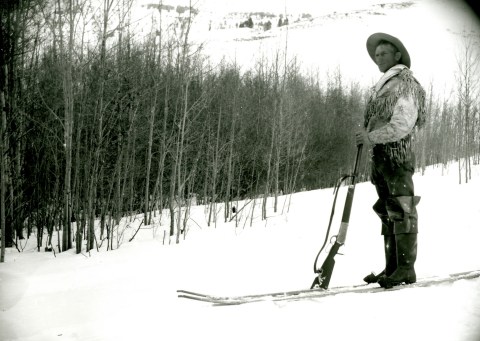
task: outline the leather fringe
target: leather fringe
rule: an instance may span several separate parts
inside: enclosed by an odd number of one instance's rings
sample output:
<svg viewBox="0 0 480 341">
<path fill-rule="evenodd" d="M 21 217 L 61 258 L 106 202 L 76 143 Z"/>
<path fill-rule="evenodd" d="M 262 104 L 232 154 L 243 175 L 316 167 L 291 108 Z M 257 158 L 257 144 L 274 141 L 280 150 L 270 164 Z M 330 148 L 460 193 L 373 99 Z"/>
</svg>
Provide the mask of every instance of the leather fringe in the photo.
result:
<svg viewBox="0 0 480 341">
<path fill-rule="evenodd" d="M 387 122 L 391 119 L 395 105 L 400 97 L 412 95 L 418 110 L 418 118 L 415 126 L 419 128 L 423 127 L 426 121 L 426 109 L 425 102 L 426 94 L 424 90 L 417 80 L 413 76 L 412 72 L 408 69 L 404 69 L 396 76 L 401 78 L 398 88 L 385 96 L 371 96 L 367 104 L 364 120 L 364 126 L 367 127 L 370 120 L 374 117 L 378 117 Z M 413 132 L 401 140 L 396 142 L 386 143 L 382 148 L 389 157 L 393 163 L 398 165 L 403 163 L 411 158 L 412 150 L 412 141 L 415 129 Z"/>
</svg>

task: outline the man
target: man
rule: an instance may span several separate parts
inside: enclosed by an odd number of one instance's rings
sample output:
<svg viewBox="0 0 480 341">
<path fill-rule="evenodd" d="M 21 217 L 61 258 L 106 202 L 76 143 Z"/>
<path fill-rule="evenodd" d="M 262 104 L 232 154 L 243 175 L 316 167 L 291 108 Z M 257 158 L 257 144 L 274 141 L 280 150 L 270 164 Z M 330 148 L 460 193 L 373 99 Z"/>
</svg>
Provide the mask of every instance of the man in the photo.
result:
<svg viewBox="0 0 480 341">
<path fill-rule="evenodd" d="M 385 268 L 378 276 L 372 273 L 363 279 L 368 283 L 378 282 L 383 288 L 390 288 L 397 285 L 417 282 L 414 267 L 417 254 L 417 236 L 418 230 L 416 206 L 421 198 L 414 195 L 414 186 L 412 178 L 414 172 L 415 158 L 412 148 L 412 140 L 415 129 L 425 123 L 425 91 L 413 76 L 410 70 L 410 57 L 405 47 L 399 39 L 384 33 L 375 33 L 367 39 L 367 51 L 383 75 L 374 87 L 366 108 L 364 120 L 364 129 L 356 133 L 356 143 L 372 147 L 371 180 L 375 187 L 379 197 L 373 208 L 382 221 L 381 233 L 384 237 Z"/>
</svg>

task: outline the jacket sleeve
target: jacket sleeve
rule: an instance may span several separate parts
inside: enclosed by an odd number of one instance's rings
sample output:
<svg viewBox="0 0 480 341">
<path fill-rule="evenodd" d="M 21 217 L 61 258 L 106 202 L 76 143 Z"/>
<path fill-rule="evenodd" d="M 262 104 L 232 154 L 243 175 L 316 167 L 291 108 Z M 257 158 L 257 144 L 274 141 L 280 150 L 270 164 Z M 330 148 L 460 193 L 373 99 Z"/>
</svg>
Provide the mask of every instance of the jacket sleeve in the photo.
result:
<svg viewBox="0 0 480 341">
<path fill-rule="evenodd" d="M 416 123 L 418 115 L 418 110 L 411 95 L 407 97 L 400 97 L 395 105 L 392 116 L 389 122 L 385 125 L 368 133 L 368 138 L 372 144 L 383 144 L 398 141 L 407 136 L 413 129 Z"/>
</svg>

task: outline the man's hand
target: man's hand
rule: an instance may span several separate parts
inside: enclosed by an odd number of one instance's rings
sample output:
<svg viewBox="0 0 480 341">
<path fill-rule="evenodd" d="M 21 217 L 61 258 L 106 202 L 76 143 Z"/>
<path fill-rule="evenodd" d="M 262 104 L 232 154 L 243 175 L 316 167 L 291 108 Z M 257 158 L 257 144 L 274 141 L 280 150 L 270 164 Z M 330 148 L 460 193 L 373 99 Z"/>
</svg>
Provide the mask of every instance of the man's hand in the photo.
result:
<svg viewBox="0 0 480 341">
<path fill-rule="evenodd" d="M 367 131 L 363 129 L 364 130 L 359 130 L 355 135 L 356 145 L 363 145 L 366 147 L 368 147 L 371 143 L 368 137 L 368 133 Z"/>
</svg>

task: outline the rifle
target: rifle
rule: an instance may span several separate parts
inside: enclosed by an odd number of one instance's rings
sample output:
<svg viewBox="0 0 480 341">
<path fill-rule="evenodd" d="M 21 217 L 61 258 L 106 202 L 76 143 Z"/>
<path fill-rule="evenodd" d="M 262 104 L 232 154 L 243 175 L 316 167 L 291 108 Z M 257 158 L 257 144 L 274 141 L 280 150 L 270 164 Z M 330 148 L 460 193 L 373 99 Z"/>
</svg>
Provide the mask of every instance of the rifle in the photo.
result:
<svg viewBox="0 0 480 341">
<path fill-rule="evenodd" d="M 354 167 L 354 171 L 352 175 L 345 175 L 341 177 L 335 188 L 335 196 L 329 223 L 324 243 L 317 255 L 314 264 L 314 271 L 317 275 L 312 284 L 310 289 L 317 288 L 327 289 L 332 275 L 335 262 L 335 256 L 337 255 L 340 248 L 345 243 L 353 200 L 358 170 L 359 161 L 361 157 L 362 149 L 363 145 L 359 145 L 357 149 L 357 153 Z M 342 217 L 340 228 L 338 233 L 335 237 L 334 235 L 335 241 L 330 249 L 327 257 L 323 263 L 320 269 L 317 269 L 317 261 L 327 242 L 330 229 L 335 209 L 335 205 L 338 193 L 338 190 L 342 183 L 348 178 L 352 179 L 351 184 L 349 185 Z"/>
</svg>

